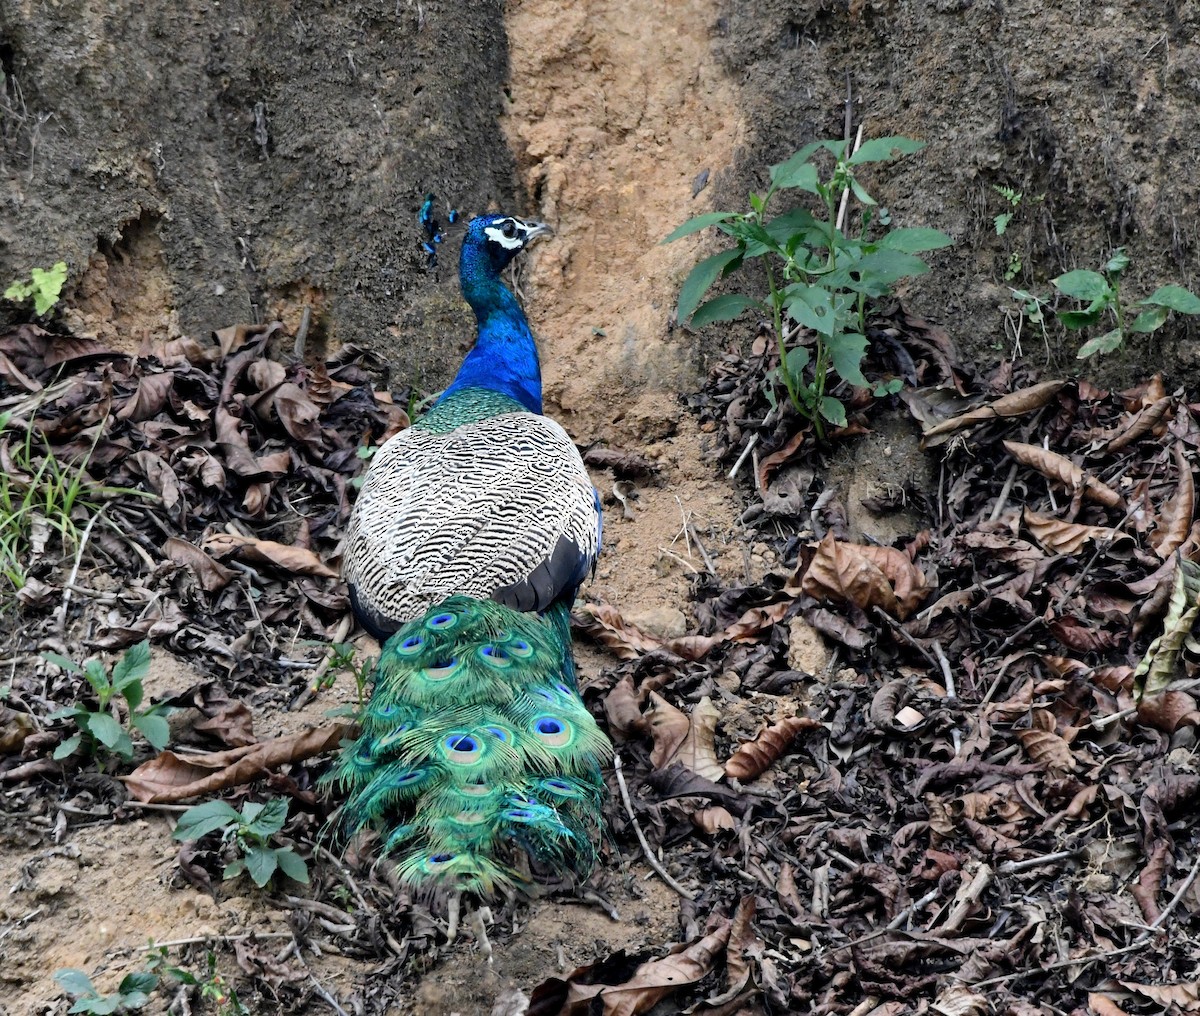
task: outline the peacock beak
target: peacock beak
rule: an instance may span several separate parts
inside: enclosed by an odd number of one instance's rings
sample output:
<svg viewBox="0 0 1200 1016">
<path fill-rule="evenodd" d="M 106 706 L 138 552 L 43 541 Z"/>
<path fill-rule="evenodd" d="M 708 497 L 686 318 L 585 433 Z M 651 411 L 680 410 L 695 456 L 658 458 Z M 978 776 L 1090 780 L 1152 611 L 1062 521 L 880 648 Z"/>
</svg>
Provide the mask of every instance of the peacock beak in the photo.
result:
<svg viewBox="0 0 1200 1016">
<path fill-rule="evenodd" d="M 527 222 L 525 224 L 527 231 L 525 239 L 527 245 L 546 237 L 553 237 L 554 231 L 548 224 L 540 222 Z"/>
</svg>

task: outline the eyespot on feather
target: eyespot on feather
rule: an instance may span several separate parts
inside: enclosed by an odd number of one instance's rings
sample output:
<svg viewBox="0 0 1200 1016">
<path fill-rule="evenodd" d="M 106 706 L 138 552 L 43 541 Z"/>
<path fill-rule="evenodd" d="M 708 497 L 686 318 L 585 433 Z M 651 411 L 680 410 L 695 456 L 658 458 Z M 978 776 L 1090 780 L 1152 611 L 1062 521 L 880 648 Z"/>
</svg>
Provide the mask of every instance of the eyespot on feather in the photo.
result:
<svg viewBox="0 0 1200 1016">
<path fill-rule="evenodd" d="M 542 743 L 550 747 L 563 747 L 571 742 L 573 735 L 572 727 L 566 721 L 554 716 L 544 714 L 535 718 L 532 724 L 532 731 Z"/>
<path fill-rule="evenodd" d="M 426 623 L 426 627 L 431 630 L 440 631 L 445 631 L 453 628 L 458 623 L 459 617 L 452 612 L 444 611 L 429 618 Z"/>
</svg>

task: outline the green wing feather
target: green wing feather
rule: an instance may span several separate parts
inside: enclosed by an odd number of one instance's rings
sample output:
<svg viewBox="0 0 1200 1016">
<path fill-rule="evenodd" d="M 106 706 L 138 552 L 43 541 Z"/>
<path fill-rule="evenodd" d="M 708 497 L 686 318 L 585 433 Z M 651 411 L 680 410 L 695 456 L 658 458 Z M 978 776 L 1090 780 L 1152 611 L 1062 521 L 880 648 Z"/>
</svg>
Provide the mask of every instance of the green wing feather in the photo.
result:
<svg viewBox="0 0 1200 1016">
<path fill-rule="evenodd" d="M 385 850 L 397 860 L 400 878 L 414 885 L 438 885 L 486 894 L 523 884 L 513 862 L 522 850 L 540 865 L 584 876 L 595 863 L 603 785 L 599 769 L 611 756 L 611 746 L 582 703 L 576 689 L 566 608 L 558 604 L 543 616 L 518 612 L 493 602 L 454 595 L 395 633 L 385 644 L 358 740 L 347 748 L 329 778 L 346 794 L 341 821 L 346 835 L 373 824 L 386 830 Z"/>
</svg>

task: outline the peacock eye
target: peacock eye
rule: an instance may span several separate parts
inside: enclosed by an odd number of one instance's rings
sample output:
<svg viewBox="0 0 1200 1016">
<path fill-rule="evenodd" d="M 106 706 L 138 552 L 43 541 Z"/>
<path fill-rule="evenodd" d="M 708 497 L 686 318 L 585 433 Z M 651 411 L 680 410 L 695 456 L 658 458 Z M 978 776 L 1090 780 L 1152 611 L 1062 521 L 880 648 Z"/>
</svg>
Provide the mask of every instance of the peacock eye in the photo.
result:
<svg viewBox="0 0 1200 1016">
<path fill-rule="evenodd" d="M 502 230 L 504 237 L 511 239 L 516 237 L 517 231 L 515 223 L 511 220 L 508 220 L 504 225 Z"/>
</svg>

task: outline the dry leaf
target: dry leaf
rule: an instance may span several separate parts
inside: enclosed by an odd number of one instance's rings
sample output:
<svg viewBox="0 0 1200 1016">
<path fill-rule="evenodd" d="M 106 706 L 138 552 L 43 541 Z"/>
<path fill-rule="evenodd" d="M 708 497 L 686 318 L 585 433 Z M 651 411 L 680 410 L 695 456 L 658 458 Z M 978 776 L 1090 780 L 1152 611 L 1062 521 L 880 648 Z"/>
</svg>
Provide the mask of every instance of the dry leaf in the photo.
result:
<svg viewBox="0 0 1200 1016">
<path fill-rule="evenodd" d="M 710 835 L 714 835 L 721 830 L 731 831 L 736 829 L 736 823 L 731 813 L 722 806 L 710 806 L 693 813 L 690 817 L 693 824 L 698 828 Z"/>
<path fill-rule="evenodd" d="M 1200 613 L 1200 566 L 1177 555 L 1167 615 L 1164 622 L 1164 632 L 1153 641 L 1134 672 L 1134 693 L 1136 702 L 1165 690 L 1176 677 L 1176 667 L 1185 639 L 1190 633 Z"/>
<path fill-rule="evenodd" d="M 1030 760 L 1056 773 L 1073 772 L 1076 767 L 1075 758 L 1067 742 L 1055 732 L 1045 730 L 1032 729 L 1019 731 L 1018 736 Z"/>
<path fill-rule="evenodd" d="M 1187 540 L 1192 524 L 1195 508 L 1195 488 L 1193 474 L 1181 442 L 1176 441 L 1173 448 L 1173 457 L 1175 462 L 1178 481 L 1175 493 L 1162 507 L 1155 530 L 1150 535 L 1151 545 L 1160 558 L 1166 560 Z"/>
<path fill-rule="evenodd" d="M 343 740 L 355 736 L 355 725 L 338 723 L 226 751 L 180 756 L 167 749 L 122 779 L 133 798 L 144 803 L 168 803 L 211 794 L 256 780 L 277 771 L 283 765 L 299 761 L 337 748 Z"/>
<path fill-rule="evenodd" d="M 636 735 L 642 735 L 649 732 L 647 719 L 643 716 L 631 675 L 625 674 L 604 698 L 604 708 L 610 733 L 622 740 L 631 740 Z"/>
<path fill-rule="evenodd" d="M 876 605 L 901 620 L 907 618 L 916 608 L 928 592 L 924 575 L 903 552 L 895 549 L 840 542 L 829 532 L 818 546 L 817 551 L 802 576 L 793 574 L 784 589 L 791 594 L 801 592 L 822 601 L 849 602 L 865 610 Z"/>
<path fill-rule="evenodd" d="M 796 735 L 803 730 L 819 729 L 822 725 L 819 720 L 807 717 L 788 717 L 765 729 L 752 741 L 742 744 L 725 764 L 725 775 L 743 782 L 752 781 L 768 769 L 776 760 L 782 756 Z"/>
<path fill-rule="evenodd" d="M 1133 443 L 1143 436 L 1155 430 L 1175 400 L 1164 396 L 1142 408 L 1130 419 L 1118 428 L 1117 432 L 1111 439 L 1104 441 L 1094 449 L 1096 453 L 1113 453 Z"/>
<path fill-rule="evenodd" d="M 165 556 L 177 564 L 188 567 L 197 577 L 203 590 L 211 592 L 224 588 L 235 576 L 235 572 L 216 561 L 191 543 L 176 537 L 169 537 L 162 548 Z"/>
<path fill-rule="evenodd" d="M 716 782 L 724 778 L 725 771 L 717 759 L 715 749 L 715 732 L 720 713 L 706 695 L 693 708 L 690 714 L 687 734 L 674 753 L 660 769 L 677 762 L 701 777 Z"/>
<path fill-rule="evenodd" d="M 174 374 L 169 372 L 155 374 L 146 374 L 139 379 L 137 389 L 116 414 L 118 418 L 136 422 L 150 419 L 159 413 L 167 403 L 168 395 L 174 385 Z"/>
<path fill-rule="evenodd" d="M 617 608 L 607 603 L 583 605 L 572 614 L 572 624 L 577 633 L 586 635 L 613 651 L 620 659 L 634 659 L 661 646 L 661 642 L 624 620 Z"/>
<path fill-rule="evenodd" d="M 673 758 L 689 733 L 691 724 L 687 715 L 669 703 L 657 693 L 650 693 L 650 707 L 647 712 L 647 718 L 654 744 L 650 759 L 652 764 L 656 770 L 665 769 L 669 759 Z"/>
<path fill-rule="evenodd" d="M 1091 541 L 1105 548 L 1106 555 L 1115 560 L 1126 560 L 1133 556 L 1137 541 L 1130 535 L 1113 528 L 1068 522 L 1030 511 L 1026 506 L 1023 512 L 1024 524 L 1038 544 L 1053 554 L 1070 555 L 1078 554 L 1084 545 Z"/>
<path fill-rule="evenodd" d="M 1019 416 L 1035 411 L 1050 403 L 1066 383 L 1064 380 L 1050 380 L 1007 394 L 994 401 L 942 422 L 923 432 L 922 446 L 931 448 L 944 443 L 953 432 L 967 426 L 999 418 Z"/>
<path fill-rule="evenodd" d="M 337 570 L 322 562 L 312 550 L 228 533 L 215 533 L 205 539 L 204 550 L 220 558 L 233 555 L 244 561 L 273 565 L 293 574 L 310 575 L 320 577 L 339 578 Z"/>
<path fill-rule="evenodd" d="M 1046 477 L 1061 484 L 1072 492 L 1083 486 L 1084 497 L 1111 508 L 1124 508 L 1124 501 L 1118 493 L 1099 480 L 1089 475 L 1085 478 L 1083 470 L 1065 457 L 1035 445 L 1005 440 L 1002 445 L 1016 461 L 1041 473 Z"/>
</svg>

